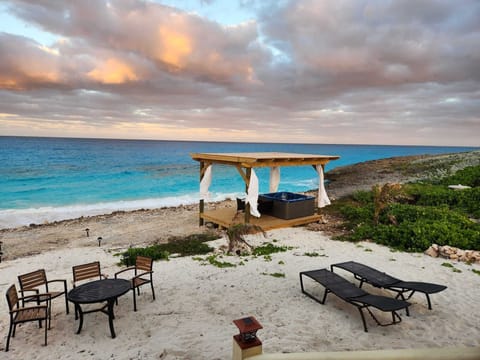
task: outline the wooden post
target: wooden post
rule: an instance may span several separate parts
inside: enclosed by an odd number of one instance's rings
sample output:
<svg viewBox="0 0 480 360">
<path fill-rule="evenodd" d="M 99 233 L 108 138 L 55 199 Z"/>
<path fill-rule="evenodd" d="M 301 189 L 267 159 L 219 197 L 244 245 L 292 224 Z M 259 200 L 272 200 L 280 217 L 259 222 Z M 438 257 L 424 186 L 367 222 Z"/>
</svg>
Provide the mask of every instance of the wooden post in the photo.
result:
<svg viewBox="0 0 480 360">
<path fill-rule="evenodd" d="M 318 190 L 315 196 L 316 202 L 316 214 L 320 215 L 321 213 L 321 211 L 319 207 L 318 206 L 319 199 L 318 196 L 319 191 Z M 319 164 L 323 167 L 322 168 L 323 173 L 325 173 L 325 164 Z M 312 168 L 317 172 L 316 166 L 315 164 L 311 164 Z M 320 184 L 319 182 L 319 186 L 320 188 Z M 318 172 L 317 175 L 318 177 Z"/>
<path fill-rule="evenodd" d="M 204 199 L 200 199 L 199 206 L 199 226 L 203 226 L 204 224 L 204 220 L 202 216 L 204 212 Z M 200 183 L 204 177 L 205 167 L 206 169 L 205 162 L 200 162 Z"/>
<path fill-rule="evenodd" d="M 250 205 L 247 201 L 245 205 L 245 221 L 244 219 L 245 224 L 248 224 L 250 221 Z M 251 168 L 247 168 L 246 171 L 246 180 L 245 178 L 246 186 L 246 192 L 248 196 L 249 185 L 251 176 Z"/>
</svg>

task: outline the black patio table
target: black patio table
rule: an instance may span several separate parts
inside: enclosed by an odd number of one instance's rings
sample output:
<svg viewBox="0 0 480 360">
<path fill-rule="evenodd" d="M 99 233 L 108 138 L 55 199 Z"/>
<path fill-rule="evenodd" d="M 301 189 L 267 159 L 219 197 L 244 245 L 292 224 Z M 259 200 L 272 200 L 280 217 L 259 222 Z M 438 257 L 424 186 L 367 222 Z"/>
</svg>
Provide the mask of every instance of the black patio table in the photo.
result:
<svg viewBox="0 0 480 360">
<path fill-rule="evenodd" d="M 127 292 L 131 289 L 131 284 L 129 280 L 121 279 L 102 279 L 83 284 L 69 291 L 67 297 L 75 306 L 75 313 L 79 315 L 79 326 L 77 332 L 79 334 L 83 325 L 83 314 L 101 311 L 109 316 L 109 325 L 112 338 L 116 337 L 113 324 L 114 314 L 113 310 L 116 299 Z M 88 304 L 106 302 L 108 303 L 104 306 L 95 310 L 82 311 L 81 304 Z"/>
</svg>

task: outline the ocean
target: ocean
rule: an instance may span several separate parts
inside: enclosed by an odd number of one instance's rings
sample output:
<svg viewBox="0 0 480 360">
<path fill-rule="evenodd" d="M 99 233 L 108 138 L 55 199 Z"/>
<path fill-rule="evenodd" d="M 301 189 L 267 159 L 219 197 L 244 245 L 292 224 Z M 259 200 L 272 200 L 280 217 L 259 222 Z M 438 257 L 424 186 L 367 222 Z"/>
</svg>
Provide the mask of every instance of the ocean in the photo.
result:
<svg viewBox="0 0 480 360">
<path fill-rule="evenodd" d="M 147 209 L 196 203 L 199 197 L 199 163 L 191 159 L 190 152 L 286 152 L 331 155 L 339 155 L 340 159 L 330 162 L 326 167 L 326 171 L 337 167 L 371 160 L 398 156 L 460 152 L 479 149 L 472 147 L 455 147 L 309 144 L 199 142 L 181 141 L 125 140 L 18 137 L 0 136 L 0 228 L 7 228 L 86 216 L 110 213 L 119 210 Z M 212 201 L 244 196 L 245 184 L 234 167 L 213 166 L 213 179 L 210 189 Z M 311 166 L 281 168 L 279 191 L 307 191 L 317 187 L 317 175 Z M 260 181 L 260 192 L 268 192 L 269 168 L 255 169 Z"/>
</svg>

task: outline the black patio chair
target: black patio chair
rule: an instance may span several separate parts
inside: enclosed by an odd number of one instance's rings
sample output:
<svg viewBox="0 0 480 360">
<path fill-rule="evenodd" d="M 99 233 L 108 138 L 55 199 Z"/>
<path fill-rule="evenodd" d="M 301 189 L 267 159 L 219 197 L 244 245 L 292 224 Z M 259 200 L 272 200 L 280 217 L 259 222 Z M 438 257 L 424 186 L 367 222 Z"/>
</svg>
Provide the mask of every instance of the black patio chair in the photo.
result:
<svg viewBox="0 0 480 360">
<path fill-rule="evenodd" d="M 328 293 L 332 293 L 348 303 L 357 307 L 360 313 L 365 332 L 368 332 L 367 326 L 363 310 L 365 308 L 379 326 L 385 326 L 395 324 L 401 322 L 401 318 L 397 311 L 408 308 L 410 304 L 406 301 L 383 296 L 370 294 L 356 286 L 341 276 L 326 269 L 315 270 L 300 272 L 300 277 L 301 291 L 308 296 L 319 303 L 324 304 Z M 323 297 L 321 300 L 305 290 L 302 276 L 306 276 L 322 285 L 325 289 Z M 386 312 L 391 312 L 392 316 L 392 322 L 386 323 L 381 323 L 373 313 L 370 307 Z"/>
<path fill-rule="evenodd" d="M 415 292 L 420 292 L 425 294 L 427 299 L 428 307 L 430 310 L 432 309 L 430 297 L 429 295 L 445 290 L 447 286 L 432 283 L 422 282 L 403 281 L 369 266 L 353 261 L 348 261 L 331 265 L 331 271 L 336 267 L 351 272 L 356 279 L 360 281 L 359 287 L 362 287 L 363 283 L 369 283 L 375 287 L 382 288 L 393 291 L 397 293 L 396 298 L 400 298 L 403 300 L 409 300 Z M 409 315 L 408 308 L 407 310 L 407 316 Z M 405 293 L 409 293 L 406 298 Z"/>
</svg>

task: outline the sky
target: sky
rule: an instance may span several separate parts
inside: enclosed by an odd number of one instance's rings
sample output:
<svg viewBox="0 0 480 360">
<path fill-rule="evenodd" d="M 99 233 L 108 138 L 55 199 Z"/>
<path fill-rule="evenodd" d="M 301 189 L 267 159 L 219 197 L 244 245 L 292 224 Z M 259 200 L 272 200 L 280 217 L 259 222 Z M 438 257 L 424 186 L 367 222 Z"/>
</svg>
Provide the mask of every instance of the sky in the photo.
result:
<svg viewBox="0 0 480 360">
<path fill-rule="evenodd" d="M 189 0 L 177 1 L 103 0 L 1 0 L 0 5 L 0 135 L 85 137 L 102 138 L 339 144 L 363 144 L 480 146 L 480 0 Z"/>
</svg>

